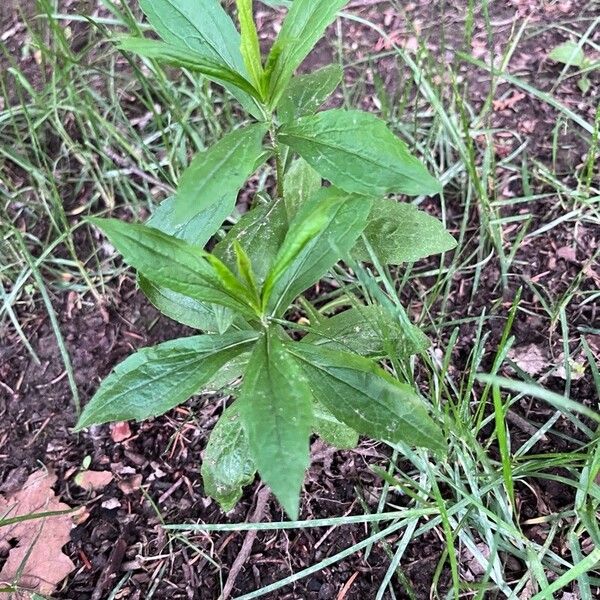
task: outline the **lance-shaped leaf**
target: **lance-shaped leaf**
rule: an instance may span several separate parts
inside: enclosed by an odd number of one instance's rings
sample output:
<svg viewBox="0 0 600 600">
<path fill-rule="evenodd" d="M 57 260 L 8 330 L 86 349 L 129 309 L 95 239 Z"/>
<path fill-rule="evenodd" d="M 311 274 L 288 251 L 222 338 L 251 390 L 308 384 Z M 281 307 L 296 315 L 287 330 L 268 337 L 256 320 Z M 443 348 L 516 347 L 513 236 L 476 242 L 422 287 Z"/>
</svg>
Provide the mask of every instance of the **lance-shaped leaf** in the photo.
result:
<svg viewBox="0 0 600 600">
<path fill-rule="evenodd" d="M 334 20 L 338 11 L 346 5 L 348 0 L 295 0 L 291 6 L 276 40 L 269 54 L 266 69 L 270 79 L 269 84 L 270 97 L 272 106 L 277 104 L 294 72 L 300 65 L 324 33 L 326 29 Z"/>
<path fill-rule="evenodd" d="M 456 241 L 446 230 L 439 220 L 409 204 L 386 199 L 376 199 L 374 205 L 364 235 L 379 259 L 386 264 L 399 264 L 407 262 L 414 262 L 428 256 L 448 251 L 456 247 Z M 357 260 L 371 261 L 371 257 L 366 246 L 360 238 L 352 253 Z"/>
<path fill-rule="evenodd" d="M 238 193 L 249 176 L 256 170 L 259 159 L 264 156 L 262 140 L 269 126 L 259 123 L 229 133 L 208 150 L 197 155 L 182 175 L 175 198 L 173 219 L 179 224 L 194 219 L 198 225 L 199 218 L 203 220 L 203 228 L 199 230 L 197 243 L 203 246 L 219 228 L 227 216 L 233 211 Z"/>
<path fill-rule="evenodd" d="M 241 52 L 247 69 L 256 88 L 262 96 L 265 91 L 265 73 L 263 68 L 259 41 L 253 16 L 253 4 L 252 0 L 236 0 L 241 32 Z"/>
<path fill-rule="evenodd" d="M 233 22 L 218 0 L 140 0 L 140 6 L 151 24 L 164 41 L 198 54 L 219 59 L 238 72 L 244 72 L 244 64 L 240 49 L 240 36 Z"/>
<path fill-rule="evenodd" d="M 234 317 L 231 310 L 218 305 L 211 305 L 189 297 L 159 285 L 138 274 L 138 284 L 141 290 L 155 307 L 171 319 L 206 332 L 224 333 L 233 323 Z M 209 210 L 199 213 L 183 223 L 176 223 L 174 217 L 174 196 L 163 201 L 155 210 L 146 224 L 163 232 L 193 244 L 200 244 L 206 236 L 206 231 L 219 227 L 218 223 L 220 218 L 217 214 L 220 210 L 219 206 L 215 205 Z"/>
<path fill-rule="evenodd" d="M 198 336 L 170 341 L 154 347 L 142 349 L 119 364 L 105 380 L 85 408 L 76 426 L 76 431 L 92 425 L 116 421 L 141 420 L 163 414 L 199 392 L 224 365 L 249 348 L 257 336 L 251 333 L 232 333 L 222 336 Z"/>
<path fill-rule="evenodd" d="M 216 225 L 220 217 L 214 215 L 221 210 L 219 206 L 215 204 L 211 210 L 200 212 L 187 220 L 178 223 L 175 217 L 175 210 L 176 196 L 171 196 L 164 200 L 155 208 L 146 225 L 183 240 L 191 244 L 203 247 L 210 237 L 205 240 L 207 236 L 207 231 L 215 228 L 216 232 L 219 226 Z"/>
<path fill-rule="evenodd" d="M 242 426 L 237 404 L 235 403 L 225 410 L 212 431 L 203 458 L 201 472 L 204 484 L 205 493 L 215 499 L 225 512 L 233 509 L 243 494 L 243 487 L 251 483 L 254 479 L 256 472 L 256 466 L 251 455 L 247 437 Z"/>
<path fill-rule="evenodd" d="M 272 265 L 287 232 L 287 219 L 284 205 L 281 200 L 276 200 L 267 205 L 258 206 L 242 216 L 240 220 L 231 228 L 223 240 L 215 246 L 213 253 L 232 269 L 236 267 L 235 242 L 240 244 L 249 257 L 258 282 L 262 284 L 268 272 Z"/>
<path fill-rule="evenodd" d="M 140 0 L 140 5 L 152 26 L 165 42 L 199 55 L 218 60 L 245 77 L 247 72 L 240 50 L 241 42 L 240 36 L 234 24 L 218 0 Z M 253 98 L 245 92 L 240 92 L 238 87 L 227 84 L 227 89 L 241 102 L 245 109 L 256 117 L 261 118 L 262 112 Z"/>
<path fill-rule="evenodd" d="M 120 50 L 131 52 L 145 58 L 153 59 L 194 72 L 197 72 L 222 85 L 232 85 L 246 94 L 259 98 L 260 93 L 251 82 L 220 60 L 192 52 L 184 48 L 149 38 L 133 37 L 118 38 L 117 45 Z"/>
<path fill-rule="evenodd" d="M 314 195 L 300 210 L 291 224 L 287 235 L 264 285 L 263 292 L 263 303 L 274 315 L 286 310 L 293 299 L 320 279 L 337 262 L 345 256 L 365 227 L 372 203 L 368 197 L 349 194 L 334 188 L 325 188 Z"/>
<path fill-rule="evenodd" d="M 405 143 L 391 132 L 383 121 L 372 115 L 361 111 L 329 110 L 313 116 L 304 117 L 292 124 L 284 124 L 279 133 L 279 139 L 299 154 L 317 171 L 336 186 L 346 191 L 375 196 L 381 196 L 391 193 L 402 193 L 411 195 L 434 194 L 441 191 L 441 185 L 411 153 Z"/>
<path fill-rule="evenodd" d="M 338 350 L 356 353 L 363 356 L 373 356 L 382 357 L 389 353 L 398 358 L 405 358 L 424 351 L 430 346 L 430 340 L 414 325 L 401 324 L 399 320 L 379 305 L 370 305 L 354 307 L 326 320 L 311 328 L 311 332 L 303 338 L 303 342 L 333 350 Z"/>
<path fill-rule="evenodd" d="M 150 301 L 161 313 L 178 322 L 199 330 L 209 333 L 225 333 L 233 323 L 234 317 L 232 311 L 222 306 L 208 304 L 160 286 L 140 275 L 138 281 L 139 288 Z"/>
<path fill-rule="evenodd" d="M 270 330 L 257 342 L 247 368 L 240 396 L 237 404 L 252 454 L 261 477 L 269 486 L 292 520 L 298 517 L 299 496 L 309 459 L 309 440 L 313 419 L 311 394 L 300 367 L 290 355 L 276 333 Z"/>
<path fill-rule="evenodd" d="M 350 449 L 354 448 L 358 445 L 359 435 L 356 431 L 341 422 L 328 410 L 320 402 L 314 401 L 313 406 L 314 415 L 313 430 L 318 436 L 328 444 L 338 449 Z"/>
<path fill-rule="evenodd" d="M 289 221 L 291 222 L 303 204 L 307 202 L 310 198 L 320 190 L 322 185 L 322 178 L 304 159 L 298 158 L 293 161 L 284 178 L 284 200 Z"/>
<path fill-rule="evenodd" d="M 301 117 L 314 114 L 335 90 L 342 81 L 343 71 L 339 65 L 329 65 L 309 74 L 296 76 L 290 81 L 277 106 L 278 116 L 282 122 L 291 122 Z"/>
<path fill-rule="evenodd" d="M 124 260 L 150 281 L 179 293 L 201 301 L 225 306 L 253 316 L 252 296 L 223 264 L 200 248 L 150 227 L 123 222 L 115 219 L 89 219 L 103 230 L 112 243 L 123 256 Z"/>
<path fill-rule="evenodd" d="M 290 351 L 300 359 L 315 399 L 322 404 L 339 420 L 358 432 L 373 438 L 429 448 L 439 453 L 446 452 L 446 442 L 440 429 L 428 414 L 425 404 L 411 387 L 395 380 L 371 361 L 350 353 L 329 350 L 300 342 L 290 347 Z"/>
</svg>

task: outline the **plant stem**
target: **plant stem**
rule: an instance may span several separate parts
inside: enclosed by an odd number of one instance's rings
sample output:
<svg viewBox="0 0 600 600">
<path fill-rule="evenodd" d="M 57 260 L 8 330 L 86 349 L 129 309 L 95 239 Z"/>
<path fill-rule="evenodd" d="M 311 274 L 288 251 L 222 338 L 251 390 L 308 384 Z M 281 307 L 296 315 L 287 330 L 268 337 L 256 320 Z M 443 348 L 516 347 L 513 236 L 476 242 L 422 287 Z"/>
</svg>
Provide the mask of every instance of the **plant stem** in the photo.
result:
<svg viewBox="0 0 600 600">
<path fill-rule="evenodd" d="M 270 137 L 275 157 L 276 167 L 276 193 L 278 198 L 283 198 L 284 194 L 284 185 L 283 181 L 284 177 L 284 167 L 282 159 L 281 150 L 278 142 L 276 129 L 273 123 L 270 128 Z"/>
</svg>

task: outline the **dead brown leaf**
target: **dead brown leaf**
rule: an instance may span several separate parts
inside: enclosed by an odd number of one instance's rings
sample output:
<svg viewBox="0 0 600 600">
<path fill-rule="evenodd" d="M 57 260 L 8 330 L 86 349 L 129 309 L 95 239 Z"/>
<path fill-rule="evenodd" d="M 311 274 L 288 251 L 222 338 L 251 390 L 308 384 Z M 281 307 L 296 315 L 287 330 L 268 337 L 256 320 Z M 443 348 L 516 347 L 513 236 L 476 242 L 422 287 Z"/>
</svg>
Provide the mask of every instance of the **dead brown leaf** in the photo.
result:
<svg viewBox="0 0 600 600">
<path fill-rule="evenodd" d="M 112 473 L 108 471 L 96 471 L 86 470 L 77 474 L 75 478 L 75 483 L 80 487 L 88 491 L 100 491 L 106 487 L 113 479 Z"/>
<path fill-rule="evenodd" d="M 124 479 L 117 484 L 121 490 L 125 495 L 129 495 L 139 490 L 142 484 L 143 479 L 142 475 L 132 475 L 134 476 Z"/>
<path fill-rule="evenodd" d="M 509 96 L 507 98 L 495 100 L 493 102 L 493 107 L 495 111 L 500 111 L 508 109 L 513 109 L 517 103 L 526 97 L 525 93 L 515 91 Z"/>
<path fill-rule="evenodd" d="M 125 440 L 131 437 L 132 433 L 128 422 L 117 422 L 110 425 L 111 436 L 112 440 L 117 443 Z"/>
<path fill-rule="evenodd" d="M 578 264 L 576 249 L 569 246 L 565 246 L 558 249 L 556 253 L 558 257 L 573 263 Z"/>
<path fill-rule="evenodd" d="M 511 349 L 508 356 L 517 364 L 517 366 L 530 375 L 536 375 L 542 371 L 548 364 L 548 360 L 539 347 L 533 343 L 529 345 Z"/>
<path fill-rule="evenodd" d="M 0 574 L 0 586 L 7 585 L 17 586 L 22 589 L 44 595 L 48 595 L 54 592 L 58 584 L 76 568 L 73 562 L 60 550 L 69 541 L 72 524 L 72 514 L 66 514 L 31 520 L 0 527 L 0 547 L 10 548 L 9 552 Z M 0 515 L 11 518 L 39 513 L 67 511 L 71 510 L 69 506 L 60 502 L 51 488 L 56 481 L 56 475 L 43 471 L 38 471 L 30 476 L 21 490 L 5 497 L 0 495 Z M 9 598 L 15 596 L 10 594 L 0 594 L 0 598 Z M 18 597 L 29 598 L 29 593 L 25 592 Z"/>
</svg>

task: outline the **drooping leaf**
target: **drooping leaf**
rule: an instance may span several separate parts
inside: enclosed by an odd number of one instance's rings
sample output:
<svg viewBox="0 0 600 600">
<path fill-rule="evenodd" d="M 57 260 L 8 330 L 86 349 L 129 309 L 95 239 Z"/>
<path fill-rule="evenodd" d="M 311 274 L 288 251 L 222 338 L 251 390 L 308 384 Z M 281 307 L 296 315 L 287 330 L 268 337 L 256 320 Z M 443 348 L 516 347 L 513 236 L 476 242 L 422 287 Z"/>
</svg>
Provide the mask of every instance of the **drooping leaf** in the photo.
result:
<svg viewBox="0 0 600 600">
<path fill-rule="evenodd" d="M 197 300 L 158 285 L 142 276 L 138 276 L 138 284 L 142 292 L 158 310 L 169 318 L 193 328 L 209 333 L 225 333 L 233 322 L 234 317 L 232 312 L 223 306 L 206 304 Z"/>
<path fill-rule="evenodd" d="M 348 0 L 295 0 L 289 10 L 281 29 L 268 57 L 266 70 L 269 77 L 269 89 L 272 106 L 276 106 L 293 74 L 324 33 L 326 29 L 334 20 L 338 11 L 346 5 Z"/>
<path fill-rule="evenodd" d="M 118 365 L 103 382 L 82 413 L 75 429 L 80 430 L 91 425 L 117 421 L 141 420 L 162 414 L 182 403 L 197 392 L 228 362 L 249 348 L 256 338 L 254 333 L 241 332 L 217 336 L 199 336 L 178 339 L 140 350 Z"/>
<path fill-rule="evenodd" d="M 117 45 L 120 50 L 131 52 L 145 58 L 154 59 L 167 64 L 203 74 L 211 80 L 226 86 L 233 86 L 246 94 L 259 98 L 260 93 L 251 82 L 220 60 L 215 58 L 194 53 L 184 48 L 149 38 L 133 37 L 126 37 L 117 39 Z"/>
<path fill-rule="evenodd" d="M 446 252 L 456 247 L 456 241 L 446 230 L 439 220 L 409 204 L 386 199 L 376 199 L 374 203 L 364 235 L 379 259 L 383 262 L 389 264 L 401 264 L 407 262 L 415 262 L 425 257 Z M 360 238 L 352 252 L 355 258 L 364 261 L 370 261 L 371 257 L 363 241 Z"/>
<path fill-rule="evenodd" d="M 441 191 L 441 185 L 411 153 L 405 143 L 391 132 L 383 121 L 372 115 L 361 111 L 330 110 L 311 116 L 304 117 L 292 124 L 284 124 L 279 133 L 279 139 L 303 157 L 313 168 L 339 188 L 351 192 L 374 196 L 383 196 L 389 193 L 402 193 L 411 195 L 434 194 Z"/>
<path fill-rule="evenodd" d="M 248 74 L 240 51 L 241 43 L 240 35 L 232 21 L 218 0 L 140 0 L 141 7 L 153 27 L 165 42 L 202 56 L 219 60 L 244 77 Z M 260 119 L 263 113 L 253 98 L 245 92 L 239 92 L 239 87 L 226 84 L 227 88 L 253 116 Z"/>
<path fill-rule="evenodd" d="M 247 438 L 242 426 L 236 402 L 224 411 L 211 433 L 210 438 L 203 457 L 201 472 L 204 484 L 205 493 L 215 499 L 219 504 L 223 511 L 227 512 L 234 508 L 242 495 L 244 486 L 253 482 L 256 472 L 256 466 L 251 456 Z"/>
<path fill-rule="evenodd" d="M 204 302 L 228 307 L 246 314 L 254 315 L 254 311 L 249 308 L 252 304 L 251 295 L 245 291 L 241 283 L 236 281 L 237 285 L 233 289 L 231 282 L 233 275 L 225 281 L 223 277 L 226 267 L 221 263 L 221 268 L 217 269 L 218 259 L 206 253 L 200 248 L 153 228 L 137 224 L 132 224 L 113 219 L 89 219 L 103 230 L 112 243 L 123 256 L 124 260 L 150 281 L 179 293 Z"/>
<path fill-rule="evenodd" d="M 291 224 L 287 235 L 264 285 L 263 292 L 263 303 L 274 315 L 286 310 L 293 299 L 316 282 L 337 262 L 344 257 L 366 226 L 366 221 L 372 205 L 371 198 L 349 194 L 334 188 L 324 188 L 312 197 L 299 211 Z"/>
<path fill-rule="evenodd" d="M 284 199 L 288 218 L 290 222 L 296 215 L 301 206 L 320 190 L 322 183 L 321 177 L 303 158 L 298 158 L 293 161 L 284 178 Z"/>
<path fill-rule="evenodd" d="M 403 325 L 382 307 L 378 305 L 370 305 L 351 308 L 314 326 L 309 334 L 304 337 L 303 342 L 308 343 L 331 350 L 338 350 L 356 353 L 363 356 L 373 356 L 382 357 L 388 353 L 393 353 L 398 358 L 405 358 L 424 351 L 430 346 L 429 340 L 415 325 L 408 325 L 411 331 L 406 331 L 407 325 Z"/>
<path fill-rule="evenodd" d="M 248 178 L 256 168 L 259 157 L 263 156 L 262 140 L 268 127 L 265 123 L 258 123 L 229 133 L 207 151 L 198 154 L 181 176 L 174 205 L 174 219 L 176 223 L 182 223 L 194 218 L 198 226 L 198 216 L 208 215 L 203 217 L 204 228 L 199 234 L 197 243 L 203 246 L 218 229 L 226 218 L 233 211 L 238 193 Z"/>
<path fill-rule="evenodd" d="M 300 117 L 314 114 L 335 90 L 342 81 L 343 69 L 338 65 L 331 64 L 311 73 L 294 77 L 290 81 L 277 106 L 278 116 L 282 122 L 291 122 Z"/>
<path fill-rule="evenodd" d="M 328 410 L 320 402 L 314 401 L 313 405 L 314 417 L 313 429 L 316 434 L 328 444 L 338 449 L 350 449 L 354 448 L 358 445 L 359 435 L 356 431 L 341 422 Z"/>
<path fill-rule="evenodd" d="M 301 360 L 313 394 L 316 400 L 321 403 L 339 420 L 358 432 L 373 438 L 429 448 L 439 453 L 446 452 L 446 443 L 441 431 L 429 415 L 424 403 L 410 386 L 400 383 L 368 359 L 349 353 L 329 350 L 301 342 L 291 346 L 290 351 Z"/>
<path fill-rule="evenodd" d="M 259 41 L 253 16 L 253 4 L 252 0 L 236 0 L 241 32 L 241 52 L 247 69 L 256 88 L 262 96 L 265 91 L 265 75 L 262 63 Z"/>
<path fill-rule="evenodd" d="M 313 419 L 311 394 L 301 369 L 273 330 L 268 330 L 257 343 L 248 365 L 237 405 L 252 454 L 261 477 L 270 487 L 292 520 L 298 517 L 299 496 L 309 459 L 309 440 Z"/>
<path fill-rule="evenodd" d="M 213 252 L 226 264 L 231 268 L 235 268 L 236 262 L 234 248 L 234 241 L 239 242 L 249 256 L 258 282 L 263 282 L 287 233 L 287 219 L 283 202 L 276 200 L 267 205 L 258 206 L 247 213 L 231 228 L 223 240 L 216 245 Z"/>
<path fill-rule="evenodd" d="M 585 60 L 585 55 L 583 50 L 577 42 L 567 41 L 554 48 L 549 54 L 549 58 L 554 61 L 562 63 L 571 66 L 579 67 L 580 68 L 584 66 Z"/>
</svg>

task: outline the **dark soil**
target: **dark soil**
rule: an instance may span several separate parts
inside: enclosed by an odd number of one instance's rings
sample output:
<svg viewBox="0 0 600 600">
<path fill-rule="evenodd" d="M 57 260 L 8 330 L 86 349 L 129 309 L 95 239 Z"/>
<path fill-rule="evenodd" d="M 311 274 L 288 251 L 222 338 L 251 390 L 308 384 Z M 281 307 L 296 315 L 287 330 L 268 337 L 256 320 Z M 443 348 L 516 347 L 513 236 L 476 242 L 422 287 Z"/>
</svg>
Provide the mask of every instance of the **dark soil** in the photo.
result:
<svg viewBox="0 0 600 600">
<path fill-rule="evenodd" d="M 202 559 L 187 545 L 169 539 L 160 524 L 202 521 L 207 523 L 242 522 L 252 513 L 260 483 L 250 487 L 236 509 L 226 516 L 203 492 L 199 471 L 208 435 L 228 399 L 210 395 L 199 397 L 165 416 L 140 424 L 131 424 L 131 437 L 115 443 L 109 427 L 97 427 L 76 436 L 70 430 L 76 420 L 72 394 L 51 323 L 40 299 L 19 308 L 19 321 L 42 363 L 37 365 L 9 325 L 0 331 L 0 493 L 18 489 L 30 473 L 44 465 L 58 473 L 57 493 L 69 506 L 87 506 L 88 518 L 74 529 L 66 552 L 78 568 L 54 597 L 75 600 L 104 599 L 125 574 L 130 576 L 116 598 L 140 598 L 215 600 L 245 538 L 240 532 L 188 538 L 207 555 Z M 498 265 L 492 261 L 485 267 L 477 291 L 470 280 L 457 279 L 451 296 L 450 319 L 477 316 L 490 308 L 492 339 L 500 339 L 506 311 L 518 288 L 523 288 L 523 308 L 513 329 L 517 345 L 537 343 L 548 357 L 562 353 L 560 333 L 525 282 L 536 281 L 555 299 L 562 295 L 598 246 L 598 232 L 564 225 L 523 244 L 514 263 L 509 288 L 502 290 Z M 192 333 L 158 314 L 137 291 L 132 278 L 113 280 L 108 298 L 101 307 L 91 299 L 54 291 L 52 299 L 71 360 L 82 404 L 86 402 L 113 367 L 136 349 Z M 334 452 L 316 441 L 313 446 L 313 461 L 303 496 L 302 518 L 323 518 L 374 511 L 383 484 L 370 467 L 387 465 L 386 449 L 366 441 L 354 452 Z M 249 558 L 237 579 L 234 596 L 268 585 L 349 547 L 372 531 L 362 525 L 333 529 L 259 533 Z M 535 26 L 519 46 L 514 73 L 549 91 L 561 69 L 545 59 L 547 50 L 563 41 L 559 32 L 542 26 L 560 18 L 579 30 L 587 26 L 574 19 L 592 16 L 592 10 L 576 2 L 506 1 L 493 3 L 494 51 L 499 51 L 513 24 L 528 16 Z M 550 158 L 557 113 L 542 102 L 527 96 L 505 109 L 500 103 L 491 116 L 497 159 L 508 155 L 527 138 L 529 155 L 553 167 L 565 178 L 584 161 L 585 145 L 573 128 L 558 130 L 558 146 L 565 149 L 554 166 Z M 321 600 L 373 599 L 390 562 L 387 551 L 397 539 L 390 537 L 387 546 L 376 544 L 367 559 L 362 552 L 265 598 Z M 407 4 L 411 20 L 422 24 L 418 39 L 446 61 L 459 60 L 453 51 L 462 47 L 465 2 L 436 3 L 424 1 Z M 412 543 L 401 566 L 404 585 L 395 584 L 396 598 L 407 598 L 407 586 L 418 600 L 427 599 L 444 544 L 434 534 Z M 410 47 L 415 33 L 406 29 L 404 14 L 388 2 L 351 1 L 349 10 L 378 23 L 401 44 Z M 350 58 L 360 59 L 385 41 L 370 29 L 344 21 L 344 38 Z M 583 98 L 572 78 L 559 87 L 555 96 L 593 123 L 599 85 L 597 73 L 593 82 L 596 91 Z M 86 493 L 74 483 L 73 477 L 86 459 L 91 461 L 89 469 L 112 472 L 115 480 L 99 494 Z M 575 335 L 598 324 L 597 306 L 577 298 L 567 306 L 567 319 Z M 459 375 L 467 363 L 476 325 L 464 324 L 454 351 L 452 367 Z M 573 492 L 560 484 L 542 480 L 536 483 L 550 510 L 560 510 Z M 393 98 L 400 94 L 401 74 L 391 59 L 383 59 L 372 67 L 381 75 Z M 461 69 L 472 81 L 470 102 L 483 104 L 490 80 L 486 73 L 463 65 Z M 13 12 L 0 7 L 1 33 L 16 28 L 5 47 L 17 57 L 21 28 Z M 554 210 L 559 217 L 563 208 L 554 196 L 527 208 L 541 224 Z M 591 402 L 595 394 L 590 376 L 573 383 L 571 396 L 582 402 Z M 550 414 L 546 407 L 534 402 L 517 407 L 520 415 L 542 423 Z M 518 490 L 524 520 L 540 513 L 528 510 L 538 499 L 525 485 Z M 422 278 L 406 293 L 405 302 L 417 311 L 421 287 L 431 283 Z M 330 45 L 323 44 L 311 60 L 311 67 L 329 62 L 335 54 Z M 272 12 L 260 9 L 259 24 L 270 38 L 277 22 Z M 458 230 L 462 216 L 460 203 L 447 200 L 450 225 Z M 570 450 L 565 441 L 553 436 L 538 449 L 542 452 Z M 582 288 L 589 291 L 598 287 L 597 266 L 589 265 Z M 364 91 L 363 106 L 376 111 L 375 90 L 371 77 Z M 285 518 L 276 502 L 270 500 L 261 520 L 268 521 Z M 482 18 L 477 15 L 475 40 L 487 40 Z M 439 40 L 437 23 L 442 18 L 452 39 Z M 506 195 L 522 194 L 521 184 L 507 180 Z M 562 393 L 563 380 L 550 377 L 546 386 Z M 516 426 L 512 435 L 517 444 L 531 437 Z M 471 215 L 473 239 L 479 227 L 478 213 Z M 449 582 L 449 573 L 441 574 L 440 593 Z M 515 91 L 505 83 L 500 95 L 511 96 Z M 600 341 L 592 335 L 588 339 L 597 351 Z M 431 201 L 431 213 L 440 211 L 436 202 Z M 560 253 L 561 248 L 574 248 L 574 253 Z M 519 577 L 522 564 L 513 567 Z M 26 74 L 34 66 L 23 64 Z"/>
</svg>

